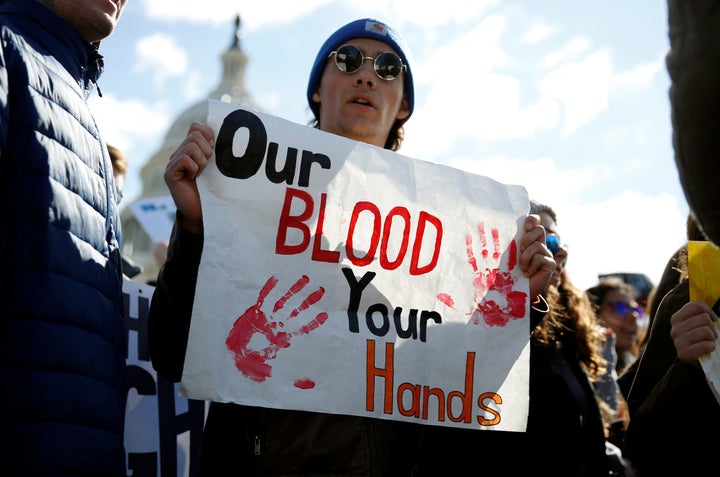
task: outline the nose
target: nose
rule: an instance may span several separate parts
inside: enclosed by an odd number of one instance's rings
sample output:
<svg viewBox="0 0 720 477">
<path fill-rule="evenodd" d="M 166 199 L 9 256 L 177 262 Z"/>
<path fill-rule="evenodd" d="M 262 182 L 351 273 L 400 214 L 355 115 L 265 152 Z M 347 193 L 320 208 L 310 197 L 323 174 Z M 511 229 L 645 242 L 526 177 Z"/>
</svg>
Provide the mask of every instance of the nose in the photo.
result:
<svg viewBox="0 0 720 477">
<path fill-rule="evenodd" d="M 365 57 L 362 65 L 360 68 L 355 74 L 357 75 L 356 84 L 360 85 L 365 83 L 370 87 L 375 87 L 375 79 L 376 77 L 374 69 L 374 59 Z"/>
<path fill-rule="evenodd" d="M 637 318 L 634 314 L 626 315 L 622 323 L 622 327 L 627 333 L 636 334 L 638 330 Z"/>
</svg>

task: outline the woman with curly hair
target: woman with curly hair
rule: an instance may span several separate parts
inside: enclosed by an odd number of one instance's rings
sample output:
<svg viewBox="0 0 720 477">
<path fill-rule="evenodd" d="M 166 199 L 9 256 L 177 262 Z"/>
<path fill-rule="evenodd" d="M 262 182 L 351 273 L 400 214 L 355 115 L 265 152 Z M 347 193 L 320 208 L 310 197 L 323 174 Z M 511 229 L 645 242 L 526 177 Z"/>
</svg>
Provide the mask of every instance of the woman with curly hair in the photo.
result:
<svg viewBox="0 0 720 477">
<path fill-rule="evenodd" d="M 531 213 L 539 216 L 546 233 L 546 245 L 553 254 L 556 268 L 542 294 L 549 306 L 548 312 L 530 321 L 529 410 L 526 432 L 482 431 L 445 427 L 426 426 L 414 475 L 421 476 L 450 475 L 468 475 L 468 469 L 477 468 L 484 475 L 549 475 L 567 477 L 606 477 L 610 475 L 627 475 L 621 458 L 611 459 L 606 450 L 606 437 L 603 417 L 593 384 L 604 374 L 607 365 L 602 353 L 604 336 L 585 293 L 572 284 L 565 269 L 568 253 L 557 232 L 557 217 L 551 207 L 531 201 Z M 510 460 L 497 457 L 507 455 L 509 448 L 519 452 L 518 457 Z M 618 457 L 620 451 L 612 446 Z"/>
<path fill-rule="evenodd" d="M 609 344 L 612 349 L 612 341 L 608 341 L 609 333 L 598 321 L 591 302 L 585 292 L 573 284 L 566 270 L 568 254 L 567 246 L 562 244 L 557 229 L 557 214 L 550 206 L 531 201 L 531 213 L 539 215 L 546 232 L 547 246 L 554 255 L 556 267 L 544 294 L 551 310 L 531 331 L 531 366 L 529 431 L 533 420 L 533 409 L 539 408 L 537 400 L 543 401 L 543 406 L 555 406 L 560 408 L 556 414 L 563 424 L 546 426 L 544 430 L 559 438 L 575 441 L 567 445 L 597 471 L 588 469 L 571 475 L 632 475 L 629 464 L 622 458 L 619 448 L 621 444 L 619 438 L 627 425 L 627 412 L 614 375 L 610 374 L 615 365 L 605 352 Z M 554 444 L 553 440 L 547 440 L 548 452 Z M 578 457 L 577 464 L 579 470 L 584 463 Z M 543 388 L 544 392 L 532 391 Z"/>
</svg>

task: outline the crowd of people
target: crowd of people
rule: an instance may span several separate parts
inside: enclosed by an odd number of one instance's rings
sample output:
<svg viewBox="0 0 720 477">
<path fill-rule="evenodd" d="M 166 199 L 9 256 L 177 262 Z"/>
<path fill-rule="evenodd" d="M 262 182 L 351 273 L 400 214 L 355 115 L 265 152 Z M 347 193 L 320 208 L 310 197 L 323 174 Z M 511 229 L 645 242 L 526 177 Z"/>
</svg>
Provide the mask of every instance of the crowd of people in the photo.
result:
<svg viewBox="0 0 720 477">
<path fill-rule="evenodd" d="M 633 287 L 619 279 L 603 279 L 585 291 L 574 285 L 566 267 L 570 254 L 560 238 L 559 218 L 551 206 L 531 200 L 520 234 L 518 263 L 529 283 L 529 390 L 526 432 L 486 432 L 365 417 L 211 402 L 204 428 L 198 475 L 436 476 L 469 474 L 591 476 L 705 475 L 718 440 L 707 437 L 720 422 L 720 404 L 707 383 L 698 359 L 717 348 L 717 313 L 705 302 L 690 299 L 686 246 L 674 254 L 645 308 L 639 306 Z M 122 281 L 134 272 L 130 258 L 120 256 L 121 234 L 118 210 L 125 167 L 121 152 L 103 142 L 86 102 L 104 68 L 98 45 L 116 28 L 127 0 L 0 0 L 0 177 L 12 203 L 0 220 L 0 253 L 4 261 L 0 291 L 0 455 L 3 475 L 126 476 L 123 436 L 126 379 Z M 339 27 L 319 48 L 308 80 L 307 99 L 317 129 L 392 151 L 399 151 L 415 102 L 410 48 L 399 31 L 376 18 L 361 18 Z M 205 169 L 216 145 L 212 127 L 195 122 L 169 160 L 163 176 L 177 208 L 175 223 L 154 288 L 148 324 L 150 354 L 156 372 L 177 383 L 182 377 L 204 237 L 203 214 L 196 179 Z M 703 65 L 717 79 L 719 2 L 669 0 L 673 121 L 678 167 L 689 198 L 688 241 L 711 240 L 720 223 L 711 209 L 720 202 L 696 175 L 712 176 L 699 167 L 717 147 L 718 134 L 691 134 L 699 127 L 691 105 L 699 103 L 693 81 L 703 77 L 686 65 Z M 638 319 L 646 314 L 651 324 L 646 336 L 639 335 Z M 718 125 L 717 102 L 709 102 L 714 109 L 700 117 Z"/>
</svg>

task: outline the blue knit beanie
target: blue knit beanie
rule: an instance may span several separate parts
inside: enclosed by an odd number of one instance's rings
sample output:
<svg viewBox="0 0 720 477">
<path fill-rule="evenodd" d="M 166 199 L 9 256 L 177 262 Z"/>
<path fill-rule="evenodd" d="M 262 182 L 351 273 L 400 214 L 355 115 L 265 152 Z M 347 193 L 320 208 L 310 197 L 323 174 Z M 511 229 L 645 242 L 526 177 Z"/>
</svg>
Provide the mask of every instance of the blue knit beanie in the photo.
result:
<svg viewBox="0 0 720 477">
<path fill-rule="evenodd" d="M 363 18 L 349 23 L 335 31 L 324 43 L 320 49 L 313 65 L 310 75 L 307 90 L 307 96 L 308 104 L 312 107 L 314 103 L 312 96 L 316 92 L 326 63 L 330 53 L 349 40 L 357 38 L 368 38 L 383 42 L 394 48 L 406 66 L 404 89 L 409 109 L 408 119 L 412 114 L 414 107 L 414 88 L 410 62 L 410 52 L 406 41 L 401 33 L 379 20 L 372 18 Z"/>
</svg>

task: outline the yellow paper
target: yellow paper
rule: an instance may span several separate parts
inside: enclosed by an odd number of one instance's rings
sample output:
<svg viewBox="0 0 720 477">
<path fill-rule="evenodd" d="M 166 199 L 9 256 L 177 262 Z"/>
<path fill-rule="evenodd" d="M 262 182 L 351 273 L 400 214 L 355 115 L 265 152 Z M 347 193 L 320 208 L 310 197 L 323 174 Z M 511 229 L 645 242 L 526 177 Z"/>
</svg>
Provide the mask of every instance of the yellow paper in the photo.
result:
<svg viewBox="0 0 720 477">
<path fill-rule="evenodd" d="M 697 241 L 689 241 L 688 246 L 688 269 L 691 301 L 702 300 L 717 312 L 716 304 L 720 299 L 720 248 L 711 242 Z M 720 319 L 714 323 L 719 332 L 717 345 L 714 351 L 701 357 L 700 362 L 710 386 L 716 398 L 720 403 Z"/>
</svg>

